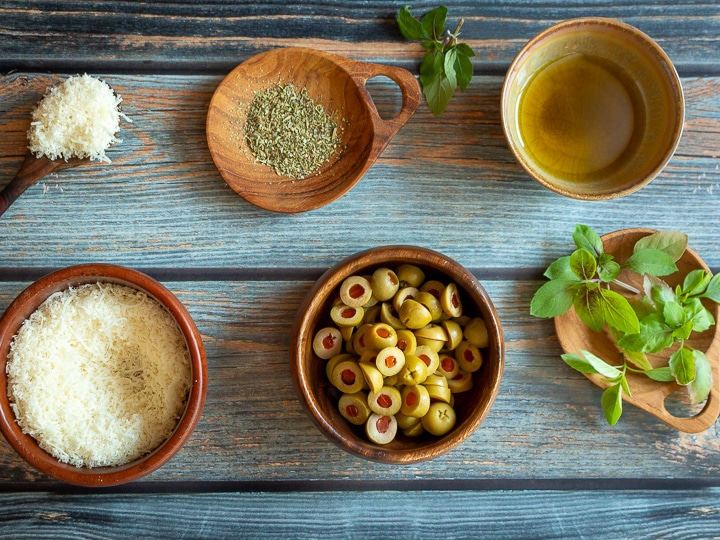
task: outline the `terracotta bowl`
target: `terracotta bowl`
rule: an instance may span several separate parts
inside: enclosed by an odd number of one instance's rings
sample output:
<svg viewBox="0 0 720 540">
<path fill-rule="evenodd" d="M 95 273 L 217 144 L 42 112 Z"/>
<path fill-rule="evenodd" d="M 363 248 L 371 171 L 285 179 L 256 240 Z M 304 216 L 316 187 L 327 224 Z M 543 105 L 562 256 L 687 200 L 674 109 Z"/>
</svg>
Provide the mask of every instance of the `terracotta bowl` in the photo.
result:
<svg viewBox="0 0 720 540">
<path fill-rule="evenodd" d="M 200 418 L 204 404 L 208 381 L 205 352 L 201 337 L 189 313 L 176 297 L 161 284 L 143 273 L 119 266 L 104 264 L 89 264 L 70 267 L 52 273 L 35 282 L 22 292 L 9 306 L 0 320 L 0 430 L 11 446 L 32 466 L 51 477 L 72 484 L 90 487 L 112 486 L 136 480 L 154 471 L 171 459 L 189 438 Z M 137 460 L 121 466 L 82 468 L 61 462 L 41 448 L 33 438 L 23 433 L 16 421 L 8 396 L 6 365 L 11 342 L 24 321 L 51 295 L 69 287 L 98 282 L 104 282 L 124 285 L 143 291 L 163 305 L 177 321 L 186 341 L 190 353 L 192 380 L 185 410 L 174 431 L 164 443 L 149 454 Z"/>
<path fill-rule="evenodd" d="M 498 392 L 504 366 L 504 340 L 500 320 L 489 296 L 473 275 L 458 263 L 435 251 L 414 246 L 386 246 L 360 252 L 338 263 L 323 274 L 308 293 L 300 308 L 293 326 L 290 348 L 290 367 L 297 393 L 302 405 L 315 424 L 330 441 L 350 453 L 373 461 L 400 464 L 420 462 L 434 458 L 458 446 L 478 428 L 488 413 Z M 316 332 L 328 324 L 330 307 L 344 278 L 357 274 L 367 274 L 379 267 L 395 267 L 404 263 L 417 265 L 425 272 L 426 278 L 456 282 L 463 302 L 463 314 L 483 317 L 488 327 L 489 345 L 483 352 L 484 361 L 482 367 L 473 374 L 473 388 L 466 392 L 455 394 L 455 408 L 457 419 L 454 429 L 440 437 L 425 434 L 419 437 L 406 437 L 399 432 L 393 441 L 384 445 L 372 443 L 365 435 L 363 426 L 353 426 L 342 417 L 338 409 L 339 392 L 332 386 L 325 372 L 326 363 L 314 354 L 312 342 Z"/>
<path fill-rule="evenodd" d="M 226 183 L 237 193 L 252 204 L 268 210 L 289 213 L 313 210 L 333 202 L 351 189 L 374 163 L 391 140 L 414 113 L 420 102 L 420 86 L 413 74 L 401 68 L 357 61 L 321 51 L 305 48 L 281 48 L 258 54 L 239 65 L 220 83 L 210 102 L 206 125 L 208 146 L 214 163 Z M 280 84 L 291 84 L 299 91 L 304 87 L 312 100 L 336 119 L 342 148 L 317 173 L 301 179 L 278 175 L 271 167 L 255 161 L 245 139 L 243 129 L 249 108 L 256 93 Z M 403 96 L 399 113 L 392 119 L 381 118 L 365 85 L 369 78 L 387 76 L 397 84 Z"/>
<path fill-rule="evenodd" d="M 579 18 L 562 22 L 547 29 L 529 41 L 517 54 L 506 74 L 501 99 L 502 124 L 509 148 L 525 171 L 539 184 L 561 195 L 582 200 L 606 200 L 625 196 L 645 186 L 660 173 L 671 158 L 680 141 L 684 119 L 684 98 L 680 79 L 669 57 L 651 38 L 636 28 L 617 20 L 608 18 Z M 580 144 L 581 135 L 592 133 L 593 142 Z M 572 95 L 583 96 L 583 102 L 566 103 Z M 602 92 L 594 94 L 592 88 L 602 87 Z M 562 116 L 561 111 L 574 111 Z"/>
<path fill-rule="evenodd" d="M 674 428 L 689 433 L 701 432 L 713 425 L 720 414 L 720 329 L 717 323 L 706 331 L 692 336 L 688 342 L 692 347 L 705 352 L 712 369 L 713 383 L 709 396 L 700 410 L 680 417 L 677 411 L 668 410 L 666 402 L 682 388 L 678 384 L 653 381 L 647 377 L 630 372 L 626 376 L 633 396 L 622 395 L 624 400 L 648 412 Z M 622 355 L 607 331 L 595 332 L 588 328 L 578 317 L 576 311 L 572 309 L 561 316 L 555 318 L 554 323 L 559 342 L 565 353 L 577 353 L 585 349 L 610 362 L 618 365 L 622 363 Z M 618 263 L 623 263 L 632 255 L 633 247 L 638 240 L 657 231 L 643 228 L 632 228 L 613 232 L 602 236 L 604 251 L 613 255 Z M 688 248 L 677 263 L 678 271 L 661 279 L 673 287 L 682 283 L 685 276 L 691 271 L 697 269 L 709 270 L 703 260 L 692 249 Z M 642 291 L 642 281 L 637 274 L 623 271 L 619 279 Z M 666 366 L 669 356 L 667 350 L 647 357 L 654 367 Z M 584 374 L 595 384 L 603 389 L 609 386 L 599 374 Z M 706 304 L 716 321 L 720 321 L 720 306 L 711 302 Z M 680 408 L 684 413 L 686 408 Z"/>
</svg>

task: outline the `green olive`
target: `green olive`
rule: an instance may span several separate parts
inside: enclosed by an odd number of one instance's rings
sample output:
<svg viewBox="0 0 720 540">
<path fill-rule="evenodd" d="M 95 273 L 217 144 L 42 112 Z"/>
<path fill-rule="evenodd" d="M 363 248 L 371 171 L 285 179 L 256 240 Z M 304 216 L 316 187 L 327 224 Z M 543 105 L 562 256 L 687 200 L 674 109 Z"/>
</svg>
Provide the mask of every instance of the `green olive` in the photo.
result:
<svg viewBox="0 0 720 540">
<path fill-rule="evenodd" d="M 419 417 L 415 417 L 406 415 L 401 412 L 397 412 L 395 416 L 397 421 L 398 427 L 399 429 L 404 430 L 408 429 L 421 423 L 421 419 Z"/>
<path fill-rule="evenodd" d="M 340 304 L 333 307 L 330 314 L 332 320 L 339 326 L 356 326 L 361 323 L 364 313 L 363 307 L 353 307 Z"/>
<path fill-rule="evenodd" d="M 379 322 L 371 325 L 364 335 L 363 340 L 365 347 L 378 351 L 387 347 L 394 347 L 397 343 L 397 334 L 395 329 L 391 326 L 383 322 Z"/>
<path fill-rule="evenodd" d="M 365 380 L 358 363 L 352 360 L 346 360 L 337 364 L 332 371 L 331 381 L 334 386 L 344 393 L 351 394 L 362 390 Z"/>
<path fill-rule="evenodd" d="M 407 327 L 411 329 L 418 329 L 424 327 L 432 321 L 432 315 L 426 306 L 412 299 L 407 299 L 402 305 L 398 313 L 400 321 Z"/>
<path fill-rule="evenodd" d="M 388 444 L 395 438 L 397 431 L 397 421 L 394 416 L 381 415 L 376 413 L 372 413 L 366 423 L 366 434 L 371 441 L 377 444 Z"/>
<path fill-rule="evenodd" d="M 439 300 L 435 296 L 429 292 L 425 291 L 420 291 L 413 299 L 425 306 L 429 311 L 431 313 L 432 321 L 438 321 L 443 314 L 443 310 Z"/>
<path fill-rule="evenodd" d="M 406 286 L 418 288 L 425 280 L 425 275 L 422 269 L 415 265 L 409 264 L 401 264 L 396 269 L 396 274 L 400 281 L 402 283 Z"/>
<path fill-rule="evenodd" d="M 477 317 L 473 317 L 466 325 L 464 329 L 464 337 L 468 342 L 476 347 L 481 348 L 487 347 L 489 343 L 489 338 L 487 326 L 483 318 Z"/>
<path fill-rule="evenodd" d="M 409 416 L 421 418 L 427 413 L 430 407 L 431 403 L 430 395 L 427 388 L 421 385 L 407 386 L 403 389 L 401 396 L 402 400 L 401 413 Z"/>
<path fill-rule="evenodd" d="M 429 280 L 425 282 L 420 286 L 421 292 L 429 292 L 439 300 L 441 298 L 443 290 L 445 289 L 445 284 L 437 280 Z"/>
<path fill-rule="evenodd" d="M 445 376 L 446 379 L 450 379 L 455 376 L 459 372 L 460 368 L 459 362 L 452 356 L 445 354 L 440 355 L 440 360 L 438 368 L 438 372 Z"/>
<path fill-rule="evenodd" d="M 354 425 L 364 425 L 371 412 L 367 403 L 368 395 L 364 392 L 360 391 L 353 394 L 344 394 L 339 398 L 338 407 L 341 415 Z"/>
<path fill-rule="evenodd" d="M 364 314 L 362 322 L 365 323 L 372 323 L 377 322 L 380 316 L 381 305 L 376 303 L 376 304 L 371 306 L 367 306 L 367 305 L 363 307 L 365 313 Z"/>
<path fill-rule="evenodd" d="M 364 340 L 365 333 L 369 330 L 372 325 L 370 324 L 361 324 L 354 333 L 352 337 L 352 347 L 356 355 L 360 355 L 368 349 L 368 347 L 365 343 L 365 338 Z"/>
<path fill-rule="evenodd" d="M 388 268 L 383 267 L 377 269 L 373 274 L 370 282 L 373 296 L 380 301 L 385 301 L 391 299 L 395 294 L 399 287 L 399 280 L 394 271 Z"/>
<path fill-rule="evenodd" d="M 423 385 L 427 390 L 429 394 L 431 401 L 435 402 L 439 402 L 450 403 L 452 399 L 452 393 L 449 387 L 427 385 Z"/>
<path fill-rule="evenodd" d="M 422 422 L 418 422 L 418 423 L 410 427 L 403 430 L 402 431 L 403 434 L 408 437 L 417 437 L 426 432 L 422 424 Z"/>
<path fill-rule="evenodd" d="M 327 360 L 339 353 L 341 349 L 343 341 L 343 337 L 341 331 L 334 327 L 326 327 L 317 332 L 313 340 L 313 350 L 318 357 L 324 360 Z"/>
<path fill-rule="evenodd" d="M 446 434 L 454 427 L 456 420 L 456 414 L 454 410 L 448 403 L 436 402 L 431 405 L 427 414 L 422 419 L 422 424 L 425 430 L 434 435 L 439 436 Z"/>
<path fill-rule="evenodd" d="M 404 366 L 406 361 L 404 353 L 398 347 L 386 347 L 377 353 L 376 360 L 376 368 L 386 377 L 388 377 L 400 373 Z"/>
<path fill-rule="evenodd" d="M 403 384 L 410 386 L 420 384 L 424 382 L 428 375 L 428 370 L 426 365 L 423 360 L 416 356 L 412 355 L 406 355 L 404 368 L 400 371 L 400 379 Z"/>
<path fill-rule="evenodd" d="M 339 294 L 341 299 L 345 305 L 353 307 L 362 307 L 370 300 L 373 293 L 369 282 L 362 276 L 353 275 L 346 278 L 341 285 Z"/>
<path fill-rule="evenodd" d="M 360 361 L 359 366 L 362 372 L 368 387 L 371 392 L 377 392 L 384 386 L 384 378 L 382 374 L 375 365 L 369 363 L 361 362 Z"/>
<path fill-rule="evenodd" d="M 391 302 L 383 302 L 381 306 L 380 313 L 380 320 L 385 323 L 388 324 L 397 330 L 407 328 L 401 321 L 398 317 L 393 307 Z"/>
<path fill-rule="evenodd" d="M 398 312 L 402 304 L 406 299 L 410 298 L 415 299 L 415 297 L 419 292 L 418 288 L 412 287 L 404 287 L 397 292 L 392 299 L 392 305 L 396 312 Z"/>
<path fill-rule="evenodd" d="M 443 310 L 449 317 L 458 317 L 462 315 L 462 304 L 457 286 L 455 283 L 449 283 L 444 289 L 440 298 L 440 302 Z"/>
<path fill-rule="evenodd" d="M 439 354 L 428 346 L 418 345 L 416 348 L 414 355 L 420 358 L 426 364 L 429 374 L 434 374 L 438 368 L 439 362 Z"/>
<path fill-rule="evenodd" d="M 448 382 L 445 376 L 438 372 L 434 372 L 428 376 L 424 384 L 426 386 L 438 386 L 448 388 Z"/>
<path fill-rule="evenodd" d="M 452 379 L 448 379 L 448 386 L 453 394 L 464 392 L 470 390 L 473 386 L 473 381 L 472 374 L 464 370 L 460 369 L 458 373 Z"/>
<path fill-rule="evenodd" d="M 406 356 L 414 354 L 417 346 L 417 340 L 414 333 L 407 329 L 398 329 L 397 332 L 397 336 L 398 338 L 396 346 L 404 352 Z"/>
<path fill-rule="evenodd" d="M 455 356 L 461 368 L 471 373 L 479 370 L 483 362 L 483 357 L 481 351 L 476 347 L 467 341 L 463 341 L 455 350 Z"/>
<path fill-rule="evenodd" d="M 352 354 L 346 353 L 341 353 L 336 355 L 329 359 L 326 365 L 326 374 L 329 380 L 332 380 L 332 375 L 333 371 L 337 365 L 341 362 L 348 360 L 352 360 L 353 358 Z"/>
<path fill-rule="evenodd" d="M 383 415 L 391 416 L 399 412 L 402 405 L 402 398 L 399 390 L 392 386 L 383 386 L 379 391 L 375 392 L 371 391 L 368 395 L 368 407 L 375 413 Z"/>
</svg>

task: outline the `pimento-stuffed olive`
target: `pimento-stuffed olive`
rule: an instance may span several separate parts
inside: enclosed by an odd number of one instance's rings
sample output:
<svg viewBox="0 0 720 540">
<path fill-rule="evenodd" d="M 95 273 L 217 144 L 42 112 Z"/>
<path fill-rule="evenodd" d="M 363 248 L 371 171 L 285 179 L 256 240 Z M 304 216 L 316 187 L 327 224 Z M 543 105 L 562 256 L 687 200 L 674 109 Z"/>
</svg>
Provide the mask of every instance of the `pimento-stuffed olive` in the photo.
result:
<svg viewBox="0 0 720 540">
<path fill-rule="evenodd" d="M 359 366 L 362 372 L 368 387 L 371 392 L 377 392 L 384 386 L 384 377 L 374 364 L 364 362 L 360 362 Z"/>
<path fill-rule="evenodd" d="M 372 413 L 366 423 L 366 433 L 369 439 L 377 444 L 388 444 L 395 438 L 397 431 L 397 419 L 393 416 L 389 416 Z"/>
<path fill-rule="evenodd" d="M 475 347 L 482 348 L 487 347 L 489 343 L 489 337 L 486 323 L 483 318 L 473 316 L 465 326 L 464 331 L 464 338 Z"/>
<path fill-rule="evenodd" d="M 367 403 L 367 393 L 360 391 L 353 394 L 344 394 L 339 398 L 338 407 L 341 415 L 354 425 L 361 425 L 366 422 L 371 412 Z"/>
<path fill-rule="evenodd" d="M 448 350 L 454 350 L 463 340 L 463 329 L 457 321 L 450 319 L 446 319 L 439 322 L 445 331 L 448 337 L 447 341 L 445 345 Z"/>
<path fill-rule="evenodd" d="M 446 377 L 447 380 L 453 377 L 459 372 L 460 368 L 459 362 L 453 357 L 449 355 L 445 354 L 441 354 L 438 369 L 437 371 Z"/>
<path fill-rule="evenodd" d="M 395 329 L 391 326 L 385 323 L 380 322 L 371 325 L 369 329 L 364 333 L 363 341 L 366 347 L 378 351 L 387 347 L 394 347 L 397 343 L 397 334 Z"/>
<path fill-rule="evenodd" d="M 431 312 L 431 321 L 438 321 L 442 315 L 443 311 L 439 300 L 434 295 L 427 291 L 420 291 L 415 295 L 414 299 L 426 307 Z"/>
<path fill-rule="evenodd" d="M 394 271 L 388 268 L 382 267 L 374 271 L 370 282 L 373 296 L 382 302 L 391 299 L 399 289 L 399 280 Z"/>
<path fill-rule="evenodd" d="M 434 435 L 439 436 L 445 435 L 455 426 L 456 420 L 456 414 L 454 410 L 449 404 L 441 402 L 431 404 L 427 414 L 421 420 L 423 426 L 425 430 Z"/>
<path fill-rule="evenodd" d="M 436 372 L 439 364 L 439 357 L 438 353 L 427 346 L 423 346 L 417 345 L 414 355 L 421 359 L 426 364 L 427 368 L 428 374 L 432 374 Z"/>
<path fill-rule="evenodd" d="M 458 317 L 462 315 L 462 305 L 457 286 L 455 283 L 449 283 L 444 289 L 440 298 L 440 303 L 444 312 L 450 317 Z"/>
<path fill-rule="evenodd" d="M 356 326 L 362 322 L 364 311 L 362 307 L 352 307 L 341 303 L 332 307 L 330 315 L 332 320 L 339 326 Z"/>
<path fill-rule="evenodd" d="M 402 404 L 402 398 L 399 390 L 393 386 L 384 386 L 377 392 L 370 392 L 368 395 L 368 406 L 373 412 L 384 415 L 393 415 L 400 411 Z"/>
<path fill-rule="evenodd" d="M 400 412 L 407 416 L 420 418 L 427 413 L 431 404 L 431 400 L 427 388 L 421 385 L 409 386 L 404 388 L 401 394 L 402 402 Z"/>
<path fill-rule="evenodd" d="M 412 355 L 405 355 L 405 365 L 399 374 L 400 382 L 405 385 L 410 386 L 420 384 L 424 382 L 428 375 L 428 370 L 426 364 L 419 357 Z"/>
<path fill-rule="evenodd" d="M 432 320 L 432 315 L 430 311 L 426 306 L 415 300 L 408 298 L 402 304 L 398 312 L 398 317 L 402 324 L 411 329 L 419 329 L 429 324 Z"/>
<path fill-rule="evenodd" d="M 336 365 L 332 372 L 331 380 L 332 384 L 342 392 L 350 394 L 360 391 L 363 387 L 364 383 L 364 377 L 358 363 L 352 360 L 345 360 Z"/>
<path fill-rule="evenodd" d="M 418 288 L 425 280 L 425 275 L 422 269 L 415 265 L 409 264 L 401 264 L 396 269 L 396 274 L 401 283 L 407 286 Z"/>
<path fill-rule="evenodd" d="M 345 305 L 353 307 L 362 307 L 372 298 L 372 289 L 368 280 L 361 276 L 353 275 L 345 279 L 341 285 L 340 290 L 340 297 Z"/>
<path fill-rule="evenodd" d="M 407 329 L 401 329 L 396 331 L 397 335 L 397 341 L 396 346 L 403 351 L 406 356 L 409 355 L 414 354 L 417 346 L 417 340 L 413 332 Z"/>
<path fill-rule="evenodd" d="M 455 376 L 447 381 L 449 388 L 453 394 L 460 393 L 470 390 L 473 386 L 473 381 L 472 374 L 468 372 L 461 369 Z"/>
<path fill-rule="evenodd" d="M 403 287 L 396 293 L 392 300 L 392 305 L 396 312 L 398 312 L 403 302 L 407 299 L 415 299 L 415 295 L 419 293 L 418 289 L 414 287 Z"/>
<path fill-rule="evenodd" d="M 398 347 L 386 347 L 378 352 L 375 361 L 377 369 L 386 377 L 398 374 L 403 369 L 406 360 L 403 352 Z"/>
<path fill-rule="evenodd" d="M 483 357 L 481 351 L 476 347 L 472 345 L 467 341 L 463 341 L 455 350 L 455 357 L 459 364 L 460 368 L 471 373 L 479 370 L 483 362 Z"/>
<path fill-rule="evenodd" d="M 324 360 L 327 360 L 339 353 L 341 349 L 343 341 L 340 330 L 334 327 L 325 327 L 316 333 L 313 342 L 313 350 L 318 357 Z"/>
</svg>

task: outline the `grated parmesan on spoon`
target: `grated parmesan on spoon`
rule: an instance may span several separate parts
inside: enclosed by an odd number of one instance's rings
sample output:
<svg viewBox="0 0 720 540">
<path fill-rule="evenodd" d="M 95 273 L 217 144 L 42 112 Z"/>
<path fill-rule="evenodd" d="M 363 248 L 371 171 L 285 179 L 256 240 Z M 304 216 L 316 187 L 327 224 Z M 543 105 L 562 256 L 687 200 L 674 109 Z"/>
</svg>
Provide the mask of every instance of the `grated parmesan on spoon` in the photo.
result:
<svg viewBox="0 0 720 540">
<path fill-rule="evenodd" d="M 92 161 L 111 162 L 104 152 L 114 143 L 121 142 L 115 135 L 118 131 L 121 118 L 130 121 L 118 108 L 122 100 L 105 82 L 86 74 L 72 77 L 49 89 L 33 111 L 31 125 L 28 133 L 29 149 L 38 158 L 45 156 L 52 160 L 62 158 L 66 161 L 71 157 L 88 158 Z"/>
</svg>

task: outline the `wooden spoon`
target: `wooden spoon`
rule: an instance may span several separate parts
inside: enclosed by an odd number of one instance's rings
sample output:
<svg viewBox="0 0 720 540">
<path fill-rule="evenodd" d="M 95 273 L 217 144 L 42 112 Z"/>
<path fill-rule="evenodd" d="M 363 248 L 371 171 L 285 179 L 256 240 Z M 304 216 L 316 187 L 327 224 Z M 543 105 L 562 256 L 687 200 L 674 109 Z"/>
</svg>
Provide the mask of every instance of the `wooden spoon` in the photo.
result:
<svg viewBox="0 0 720 540">
<path fill-rule="evenodd" d="M 291 213 L 316 209 L 338 199 L 355 185 L 376 160 L 391 140 L 417 109 L 421 97 L 419 83 L 409 71 L 399 68 L 362 62 L 307 48 L 285 48 L 272 50 L 252 57 L 231 71 L 216 89 L 209 106 L 206 129 L 209 149 L 214 162 L 223 178 L 230 187 L 249 202 L 268 210 Z M 343 150 L 336 155 L 316 175 L 299 179 L 277 175 L 271 167 L 255 161 L 245 141 L 243 129 L 248 109 L 256 93 L 276 85 L 290 83 L 298 90 L 305 87 L 313 101 L 346 122 L 340 131 Z M 402 94 L 402 108 L 394 119 L 385 120 L 380 117 L 365 86 L 366 80 L 377 76 L 389 77 L 398 85 Z"/>
<path fill-rule="evenodd" d="M 79 158 L 71 158 L 66 161 L 60 158 L 51 160 L 45 156 L 38 158 L 31 153 L 28 153 L 20 169 L 15 176 L 5 187 L 0 194 L 0 217 L 9 207 L 25 190 L 36 182 L 41 178 L 53 172 L 63 169 L 77 166 L 85 161 Z"/>
<path fill-rule="evenodd" d="M 665 406 L 666 398 L 681 388 L 677 384 L 654 381 L 645 376 L 630 372 L 626 374 L 632 396 L 623 395 L 624 400 L 648 412 L 676 429 L 690 433 L 698 433 L 712 426 L 720 414 L 720 329 L 717 324 L 708 330 L 691 338 L 688 342 L 691 346 L 704 352 L 711 366 L 713 383 L 710 393 L 702 410 L 694 416 L 680 417 L 671 414 Z M 587 350 L 611 363 L 622 364 L 621 354 L 608 333 L 591 331 L 572 309 L 563 315 L 555 318 L 555 328 L 562 349 L 569 353 L 578 353 L 582 350 Z M 657 231 L 649 229 L 636 228 L 617 231 L 602 237 L 605 252 L 612 254 L 618 262 L 622 263 L 632 254 L 633 246 L 639 239 Z M 673 289 L 692 270 L 700 268 L 708 270 L 707 264 L 689 247 L 677 263 L 678 272 L 663 278 Z M 642 291 L 642 283 L 635 273 L 623 272 L 619 278 Z M 667 364 L 669 353 L 648 356 L 649 361 L 656 367 Z M 585 374 L 591 381 L 601 388 L 609 386 L 599 374 Z M 720 306 L 710 302 L 706 307 L 710 309 L 716 321 L 720 321 Z"/>
</svg>

